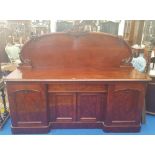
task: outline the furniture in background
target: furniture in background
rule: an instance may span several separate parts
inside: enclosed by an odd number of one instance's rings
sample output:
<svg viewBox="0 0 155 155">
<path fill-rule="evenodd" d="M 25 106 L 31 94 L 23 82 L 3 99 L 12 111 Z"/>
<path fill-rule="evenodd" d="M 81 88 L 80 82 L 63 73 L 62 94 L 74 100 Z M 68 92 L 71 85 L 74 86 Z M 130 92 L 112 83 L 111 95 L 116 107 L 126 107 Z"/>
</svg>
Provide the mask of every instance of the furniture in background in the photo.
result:
<svg viewBox="0 0 155 155">
<path fill-rule="evenodd" d="M 132 47 L 132 52 L 134 57 L 138 57 L 141 56 L 139 55 L 144 56 L 144 50 L 145 46 L 135 44 L 135 45 L 132 46 L 131 49 Z"/>
<path fill-rule="evenodd" d="M 123 37 L 129 44 L 131 46 L 135 44 L 141 45 L 143 34 L 143 30 L 145 21 L 143 20 L 126 20 L 125 22 L 124 35 Z"/>
<path fill-rule="evenodd" d="M 115 35 L 118 35 L 119 24 L 118 20 L 117 22 L 109 21 L 103 21 L 105 22 L 100 21 L 99 24 L 100 28 L 100 32 L 103 32 Z"/>
<path fill-rule="evenodd" d="M 91 32 L 102 32 L 115 35 L 119 35 L 118 34 L 119 25 L 120 21 L 115 21 L 99 20 L 73 20 L 67 21 L 59 20 L 61 21 L 57 21 L 56 28 L 56 32 L 69 32 L 67 31 L 78 32 L 84 31 Z"/>
<path fill-rule="evenodd" d="M 13 37 L 13 42 L 17 41 L 21 44 L 24 44 L 30 37 L 32 27 L 31 26 L 31 20 L 7 20 L 7 25 L 9 33 L 10 34 L 8 35 Z"/>
<path fill-rule="evenodd" d="M 2 63 L 0 64 L 1 66 L 1 72 L 3 73 L 0 73 L 4 76 L 6 76 L 13 71 L 16 70 L 17 66 L 17 64 L 11 63 Z"/>
<path fill-rule="evenodd" d="M 147 74 L 139 72 L 128 64 L 126 64 L 132 55 L 132 50 L 122 38 L 102 33 L 89 33 L 85 32 L 71 33 L 55 33 L 38 37 L 31 40 L 24 45 L 21 52 L 21 56 L 22 64 L 14 71 L 5 78 L 8 94 L 10 111 L 12 122 L 11 128 L 13 133 L 45 133 L 54 128 L 100 128 L 106 131 L 117 132 L 139 132 L 141 125 L 142 112 L 144 105 L 146 86 L 150 79 Z"/>
<path fill-rule="evenodd" d="M 68 31 L 72 29 L 74 25 L 73 21 L 68 21 L 58 20 L 56 24 L 56 32 L 64 32 Z"/>
<path fill-rule="evenodd" d="M 9 108 L 7 106 L 9 105 L 6 105 L 6 95 L 5 84 L 3 78 L 16 69 L 18 67 L 14 64 L 10 63 L 0 63 L 0 128 L 1 130 L 8 119 L 9 117 Z"/>
<path fill-rule="evenodd" d="M 155 53 L 153 49 L 151 53 L 151 58 L 149 64 L 149 68 L 148 73 L 149 75 L 152 79 L 152 81 L 148 83 L 146 95 L 146 113 L 152 114 L 155 115 L 155 68 L 154 64 L 155 62 Z"/>
<path fill-rule="evenodd" d="M 38 36 L 46 34 L 51 32 L 50 29 L 50 20 L 33 20 L 31 24 L 31 37 L 36 36 Z"/>
<path fill-rule="evenodd" d="M 5 21 L 0 21 L 0 36 L 4 36 L 2 37 L 0 37 L 0 62 L 6 62 L 4 63 L 9 62 L 9 60 L 6 53 L 5 52 L 5 47 L 7 42 L 7 38 L 9 34 L 9 31 L 7 26 L 7 22 Z"/>
<path fill-rule="evenodd" d="M 144 25 L 143 32 L 142 36 L 143 35 L 142 43 L 146 45 L 150 45 L 153 46 L 151 45 L 155 46 L 155 40 L 154 42 L 155 38 L 155 20 L 145 20 Z"/>
<path fill-rule="evenodd" d="M 9 59 L 12 64 L 17 64 L 17 65 L 21 63 L 20 58 L 20 48 L 17 44 L 11 45 L 13 44 L 7 44 L 5 48 L 5 52 L 6 52 Z"/>
<path fill-rule="evenodd" d="M 6 105 L 5 95 L 6 97 L 5 92 L 5 87 L 4 82 L 1 78 L 0 81 L 0 94 L 1 92 L 0 97 L 2 99 L 3 109 L 3 113 L 0 107 L 0 129 L 1 129 L 9 117 L 9 113 Z"/>
<path fill-rule="evenodd" d="M 146 113 L 150 114 L 155 115 L 155 73 L 153 78 L 152 74 L 150 77 L 152 78 L 152 79 L 151 83 L 150 81 L 147 88 L 146 97 Z"/>
</svg>

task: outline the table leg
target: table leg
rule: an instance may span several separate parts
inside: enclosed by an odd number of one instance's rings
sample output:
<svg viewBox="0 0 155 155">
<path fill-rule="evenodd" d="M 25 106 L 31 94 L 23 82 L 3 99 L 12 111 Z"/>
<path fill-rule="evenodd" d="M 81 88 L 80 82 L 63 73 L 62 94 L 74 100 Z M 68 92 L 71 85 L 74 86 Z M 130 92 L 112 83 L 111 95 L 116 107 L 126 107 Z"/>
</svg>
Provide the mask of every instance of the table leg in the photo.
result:
<svg viewBox="0 0 155 155">
<path fill-rule="evenodd" d="M 4 108 L 4 112 L 3 116 L 5 119 L 8 115 L 8 111 L 7 110 L 5 96 L 6 96 L 4 92 L 4 88 L 0 91 L 2 92 L 1 97 L 2 95 L 2 100 Z"/>
<path fill-rule="evenodd" d="M 1 115 L 1 112 L 0 114 L 0 126 L 3 122 L 3 119 Z"/>
</svg>

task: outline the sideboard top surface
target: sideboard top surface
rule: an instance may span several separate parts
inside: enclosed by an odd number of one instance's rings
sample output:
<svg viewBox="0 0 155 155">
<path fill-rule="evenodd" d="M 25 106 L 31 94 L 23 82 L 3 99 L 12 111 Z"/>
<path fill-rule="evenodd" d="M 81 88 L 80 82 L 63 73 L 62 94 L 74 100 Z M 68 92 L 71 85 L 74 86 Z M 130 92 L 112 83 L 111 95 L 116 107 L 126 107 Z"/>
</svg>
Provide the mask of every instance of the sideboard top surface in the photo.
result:
<svg viewBox="0 0 155 155">
<path fill-rule="evenodd" d="M 148 75 L 140 72 L 134 69 L 130 68 L 111 68 L 110 70 L 106 69 L 101 71 L 91 70 L 83 71 L 79 71 L 69 70 L 64 72 L 55 70 L 56 71 L 46 70 L 40 70 L 36 71 L 30 70 L 26 70 L 22 71 L 18 69 L 14 71 L 5 78 L 5 81 L 150 81 L 150 79 Z"/>
</svg>

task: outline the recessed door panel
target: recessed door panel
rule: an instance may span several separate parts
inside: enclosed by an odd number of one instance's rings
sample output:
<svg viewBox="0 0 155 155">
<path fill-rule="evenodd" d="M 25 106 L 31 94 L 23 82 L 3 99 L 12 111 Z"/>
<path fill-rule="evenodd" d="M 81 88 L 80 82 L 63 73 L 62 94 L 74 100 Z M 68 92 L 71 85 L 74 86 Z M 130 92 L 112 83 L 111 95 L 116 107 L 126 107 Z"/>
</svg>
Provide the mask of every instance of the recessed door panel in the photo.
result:
<svg viewBox="0 0 155 155">
<path fill-rule="evenodd" d="M 76 98 L 75 93 L 49 93 L 49 98 L 50 114 L 50 119 L 51 121 L 64 122 L 70 122 L 75 121 L 76 117 Z"/>
<path fill-rule="evenodd" d="M 90 122 L 103 121 L 104 119 L 105 110 L 106 104 L 106 94 L 104 93 L 79 93 L 78 95 L 77 102 L 78 106 L 78 110 L 77 113 L 78 111 L 77 117 L 78 115 L 78 121 L 86 122 Z"/>
</svg>

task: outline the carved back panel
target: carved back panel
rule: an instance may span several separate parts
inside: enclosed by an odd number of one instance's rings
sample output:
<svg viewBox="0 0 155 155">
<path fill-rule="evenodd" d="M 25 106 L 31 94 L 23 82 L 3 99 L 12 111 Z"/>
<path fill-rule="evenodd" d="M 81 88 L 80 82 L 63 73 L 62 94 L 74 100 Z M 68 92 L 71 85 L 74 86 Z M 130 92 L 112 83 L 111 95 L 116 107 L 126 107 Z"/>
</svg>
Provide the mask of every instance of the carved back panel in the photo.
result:
<svg viewBox="0 0 155 155">
<path fill-rule="evenodd" d="M 26 43 L 21 52 L 21 58 L 24 64 L 20 67 L 29 67 L 35 69 L 50 69 L 63 71 L 70 70 L 78 70 L 97 69 L 101 70 L 107 67 L 119 67 L 121 64 L 123 59 L 129 58 L 131 55 L 131 49 L 123 39 L 115 36 L 103 33 L 91 33 L 85 32 L 87 33 L 55 33 L 46 35 L 33 39 Z"/>
</svg>

